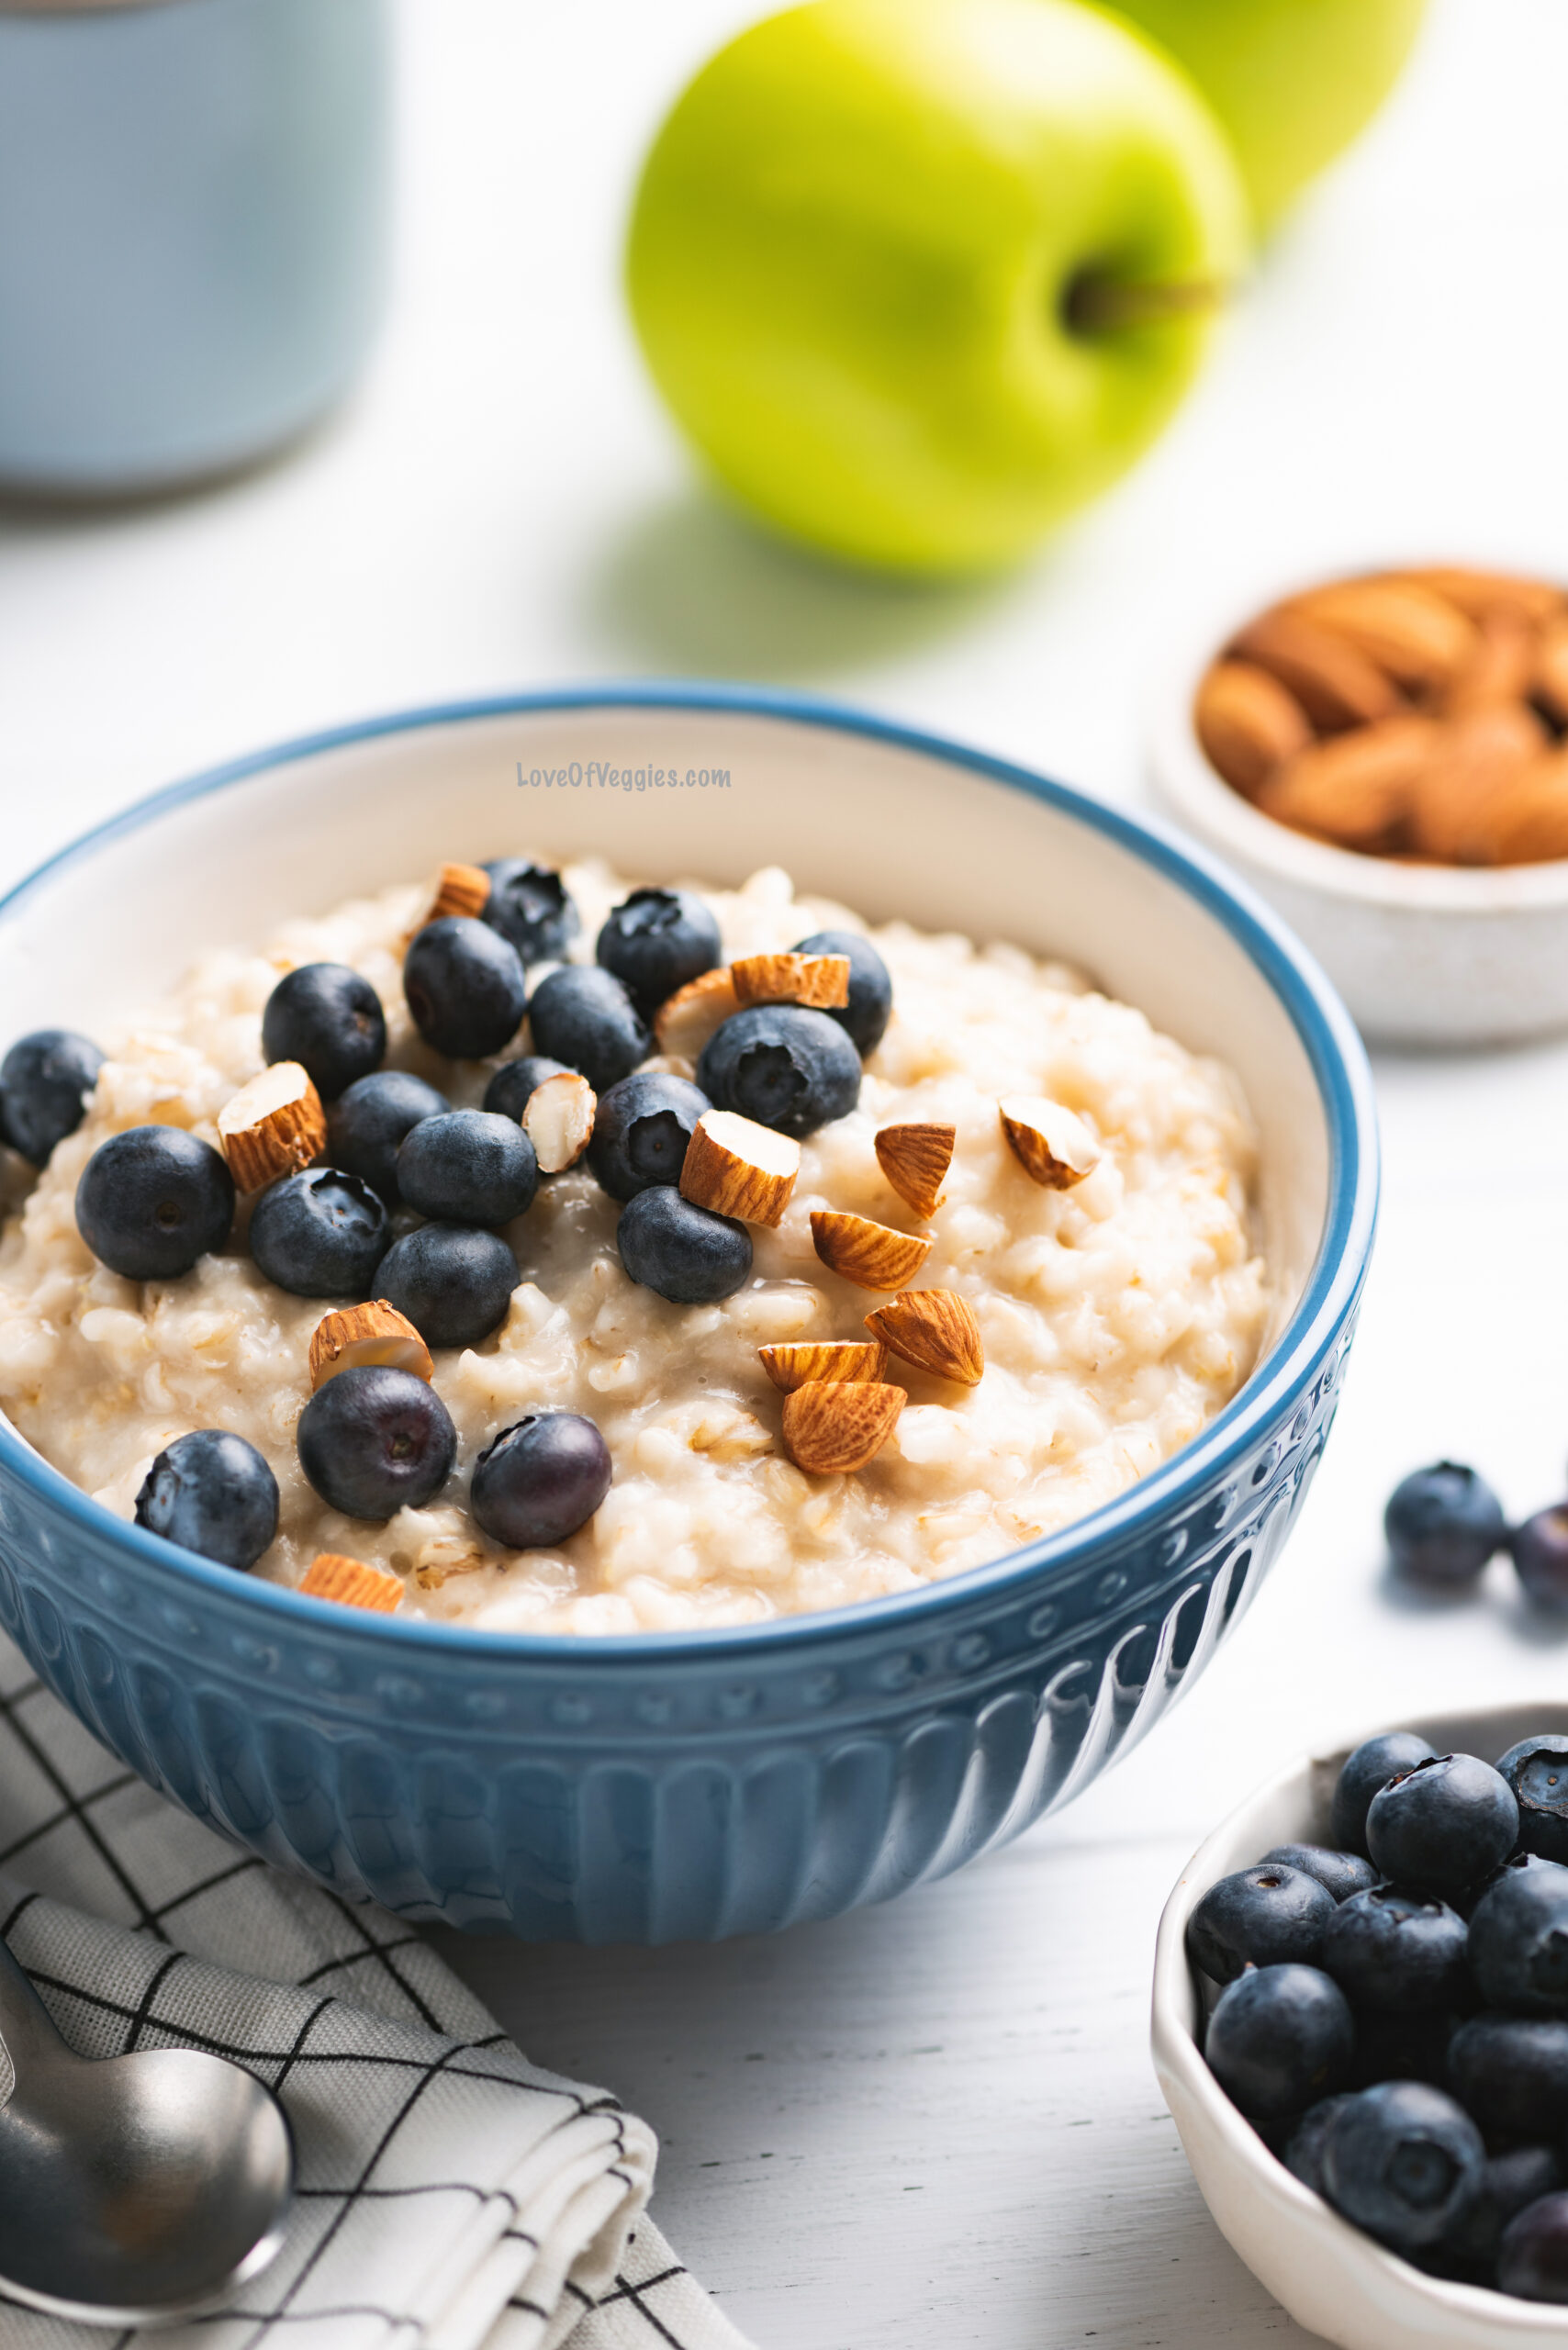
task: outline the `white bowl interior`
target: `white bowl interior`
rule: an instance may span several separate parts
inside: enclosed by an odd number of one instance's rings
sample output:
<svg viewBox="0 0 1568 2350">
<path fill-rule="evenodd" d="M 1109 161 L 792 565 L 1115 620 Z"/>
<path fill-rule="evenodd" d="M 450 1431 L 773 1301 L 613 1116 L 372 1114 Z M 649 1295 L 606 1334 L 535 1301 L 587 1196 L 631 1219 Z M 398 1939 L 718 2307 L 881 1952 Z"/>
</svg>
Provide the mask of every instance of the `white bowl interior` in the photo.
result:
<svg viewBox="0 0 1568 2350">
<path fill-rule="evenodd" d="M 1201 1993 L 1185 1954 L 1186 1922 L 1205 1891 L 1219 1878 L 1251 1864 L 1282 1841 L 1329 1841 L 1329 1801 L 1349 1745 L 1326 1755 L 1299 1758 L 1233 1813 L 1190 1862 L 1162 1916 L 1157 1947 L 1151 2037 L 1156 2070 L 1201 2190 L 1219 2228 L 1238 2255 L 1302 2326 L 1347 2350 L 1423 2350 L 1431 2345 L 1464 2345 L 1464 2350 L 1510 2350 L 1521 2344 L 1568 2345 L 1568 2311 L 1427 2277 L 1349 2224 L 1276 2161 L 1209 2072 L 1199 2045 Z M 1538 1732 L 1568 1732 L 1568 1701 L 1448 1713 L 1397 1725 L 1417 1730 L 1439 1751 L 1469 1751 L 1494 1761 L 1517 1740 Z"/>
<path fill-rule="evenodd" d="M 1329 1173 L 1326 1113 L 1305 1050 L 1280 998 L 1222 922 L 1176 882 L 1095 828 L 1029 795 L 917 750 L 846 731 L 755 712 L 612 704 L 446 721 L 377 735 L 281 764 L 233 787 L 198 794 L 69 858 L 0 917 L 0 993 L 12 1034 L 56 1023 L 92 1030 L 160 993 L 196 955 L 227 945 L 262 943 L 280 921 L 431 869 L 444 858 L 600 854 L 631 877 L 737 881 L 761 865 L 783 865 L 800 885 L 837 899 L 867 916 L 1008 940 L 1075 962 L 1192 1049 L 1223 1058 L 1240 1077 L 1261 1136 L 1260 1234 L 1277 1284 L 1276 1331 L 1299 1296 L 1324 1231 Z M 727 787 L 616 789 L 591 779 L 603 767 L 726 772 Z"/>
</svg>

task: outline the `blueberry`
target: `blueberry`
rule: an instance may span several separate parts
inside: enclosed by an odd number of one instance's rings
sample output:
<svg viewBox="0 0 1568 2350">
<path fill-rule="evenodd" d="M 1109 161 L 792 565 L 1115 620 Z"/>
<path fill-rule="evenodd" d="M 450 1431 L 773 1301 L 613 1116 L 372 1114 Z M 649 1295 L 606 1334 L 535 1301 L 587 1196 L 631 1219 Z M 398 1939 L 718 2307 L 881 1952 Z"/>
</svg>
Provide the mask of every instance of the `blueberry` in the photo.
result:
<svg viewBox="0 0 1568 2350">
<path fill-rule="evenodd" d="M 1193 1964 L 1217 1983 L 1230 1982 L 1249 1964 L 1266 1965 L 1295 1961 L 1312 1966 L 1318 1963 L 1327 1922 L 1335 1914 L 1334 1897 L 1316 1880 L 1294 1869 L 1266 1862 L 1222 1878 L 1208 1889 L 1191 1914 L 1186 1931 L 1186 1949 Z"/>
<path fill-rule="evenodd" d="M 1470 1964 L 1484 2006 L 1532 2017 L 1568 2017 L 1568 1871 L 1548 1866 L 1505 1873 L 1477 1905 L 1469 1928 Z"/>
<path fill-rule="evenodd" d="M 1326 2132 L 1321 2157 L 1325 2194 L 1342 2216 L 1396 2250 L 1415 2253 L 1439 2244 L 1452 2234 L 1477 2202 L 1484 2178 L 1485 2151 L 1476 2124 L 1452 2098 L 1425 2083 L 1397 2080 L 1365 2089 L 1338 2110 Z"/>
<path fill-rule="evenodd" d="M 79 1127 L 105 1056 L 88 1038 L 73 1032 L 49 1028 L 30 1034 L 14 1044 L 0 1063 L 0 1137 L 37 1168 L 45 1165 L 57 1143 Z"/>
<path fill-rule="evenodd" d="M 1519 1809 L 1519 1841 L 1525 1851 L 1553 1862 L 1568 1863 L 1568 1736 L 1540 1734 L 1516 1743 L 1499 1759 L 1496 1768 L 1514 1792 Z"/>
<path fill-rule="evenodd" d="M 1559 2138 L 1568 2126 L 1568 2023 L 1484 2012 L 1462 2022 L 1452 2035 L 1448 2053 L 1449 2084 L 1494 2144 L 1523 2143 Z"/>
<path fill-rule="evenodd" d="M 386 1021 L 380 1000 L 367 980 L 348 966 L 330 962 L 302 966 L 286 974 L 272 991 L 263 1013 L 262 1045 L 268 1064 L 290 1059 L 303 1064 L 324 1102 L 333 1101 L 352 1083 L 379 1068 L 386 1047 Z"/>
<path fill-rule="evenodd" d="M 678 1304 L 710 1304 L 731 1296 L 743 1287 L 752 1271 L 753 1246 L 745 1225 L 687 1202 L 673 1185 L 656 1185 L 642 1191 L 622 1210 L 616 1237 L 623 1267 L 631 1280 Z"/>
<path fill-rule="evenodd" d="M 375 1292 L 407 1316 L 431 1348 L 474 1347 L 492 1333 L 505 1318 L 520 1274 L 512 1250 L 498 1233 L 442 1223 L 425 1225 L 396 1241 L 381 1262 Z"/>
<path fill-rule="evenodd" d="M 1354 2054 L 1354 2025 L 1349 2003 L 1332 1979 L 1316 1968 L 1291 1964 L 1249 1969 L 1221 1993 L 1209 2022 L 1204 2053 L 1214 2075 L 1240 2110 L 1253 2119 L 1272 2120 L 1298 2112 L 1343 2087 Z"/>
<path fill-rule="evenodd" d="M 1286 2142 L 1282 2160 L 1294 2176 L 1316 2194 L 1323 2195 L 1322 2150 L 1327 2130 L 1340 2109 L 1351 2100 L 1349 2094 L 1343 2093 L 1318 2100 L 1295 2122 Z"/>
<path fill-rule="evenodd" d="M 156 1535 L 230 1568 L 245 1572 L 255 1564 L 275 1537 L 280 1493 L 271 1467 L 256 1447 L 231 1432 L 208 1428 L 178 1438 L 157 1455 L 135 1499 L 135 1522 Z"/>
<path fill-rule="evenodd" d="M 266 1279 L 290 1293 L 307 1297 L 368 1297 L 390 1238 L 388 1214 L 379 1197 L 357 1177 L 330 1167 L 318 1167 L 279 1179 L 263 1192 L 252 1209 L 250 1229 L 251 1254 Z"/>
<path fill-rule="evenodd" d="M 1539 1606 L 1552 1612 L 1568 1611 L 1568 1505 L 1560 1505 L 1537 1514 L 1513 1531 L 1508 1544 L 1518 1578 L 1529 1598 Z"/>
<path fill-rule="evenodd" d="M 406 1071 L 386 1070 L 357 1080 L 330 1106 L 326 1155 L 331 1165 L 364 1181 L 389 1207 L 398 1202 L 397 1151 L 405 1136 L 420 1121 L 444 1113 L 450 1106 L 445 1096 L 420 1079 Z"/>
<path fill-rule="evenodd" d="M 1368 1809 L 1374 1796 L 1396 1772 L 1406 1770 L 1434 1751 L 1426 1740 L 1412 1731 L 1394 1731 L 1365 1740 L 1348 1758 L 1339 1774 L 1332 1801 L 1331 1833 L 1336 1846 L 1359 1854 L 1366 1853 L 1365 1829 Z"/>
<path fill-rule="evenodd" d="M 1511 1790 L 1493 1767 L 1470 1754 L 1426 1758 L 1392 1778 L 1373 1797 L 1367 1813 L 1366 1834 L 1369 1855 L 1385 1876 L 1404 1887 L 1442 1895 L 1462 1894 L 1487 1875 L 1512 1851 L 1518 1830 L 1518 1809 Z"/>
<path fill-rule="evenodd" d="M 1328 1890 L 1338 1903 L 1381 1882 L 1377 1871 L 1369 1861 L 1356 1854 L 1333 1851 L 1326 1847 L 1302 1843 L 1286 1843 L 1275 1847 L 1263 1856 L 1265 1862 L 1282 1864 L 1313 1877 Z"/>
<path fill-rule="evenodd" d="M 1389 1552 L 1397 1570 L 1414 1580 L 1450 1589 L 1473 1581 L 1506 1539 L 1506 1525 L 1502 1506 L 1490 1487 L 1473 1469 L 1446 1460 L 1409 1473 L 1395 1488 L 1384 1510 L 1384 1532 Z"/>
<path fill-rule="evenodd" d="M 624 1203 L 649 1186 L 678 1184 L 689 1144 L 699 1119 L 711 1105 L 698 1086 L 673 1075 L 647 1072 L 632 1074 L 616 1083 L 599 1099 L 587 1159 L 600 1186 L 614 1198 Z"/>
<path fill-rule="evenodd" d="M 1568 2193 L 1551 2193 L 1525 2208 L 1504 2229 L 1497 2255 L 1497 2285 L 1504 2293 L 1534 2300 L 1560 2303 L 1568 2301 Z"/>
<path fill-rule="evenodd" d="M 1462 2013 L 1450 2009 L 1405 2013 L 1364 2007 L 1356 2012 L 1356 2054 L 1351 2078 L 1358 2089 L 1394 2078 L 1420 2080 L 1449 2088 L 1449 2053 Z M 1464 2008 L 1473 2005 L 1467 1996 Z"/>
<path fill-rule="evenodd" d="M 1562 1863 L 1548 1860 L 1538 1853 L 1523 1849 L 1516 1849 L 1472 1893 L 1464 1914 L 1470 1917 L 1489 1892 L 1506 1877 L 1527 1871 L 1558 1870 L 1568 1874 Z M 1524 1823 L 1521 1816 L 1521 1835 Z"/>
<path fill-rule="evenodd" d="M 1450 2238 L 1446 2248 L 1462 2267 L 1484 2268 L 1495 2263 L 1504 2232 L 1516 2216 L 1534 2202 L 1563 2187 L 1564 2167 L 1556 2149 L 1545 2145 L 1519 2146 L 1490 2157 L 1486 2163 L 1481 2192 L 1470 2213 Z"/>
<path fill-rule="evenodd" d="M 458 1224 L 498 1226 L 526 1212 L 536 1192 L 539 1177 L 534 1146 L 519 1125 L 502 1115 L 465 1109 L 422 1120 L 403 1141 L 398 1155 L 398 1184 L 403 1200 L 422 1215 Z"/>
<path fill-rule="evenodd" d="M 483 921 L 465 916 L 445 916 L 425 925 L 412 939 L 405 955 L 403 982 L 408 1007 L 421 1035 L 435 1050 L 453 1059 L 478 1059 L 500 1052 L 518 1032 L 528 1002 L 523 964 L 512 944 Z"/>
<path fill-rule="evenodd" d="M 490 1079 L 481 1104 L 486 1112 L 520 1122 L 529 1099 L 535 1089 L 549 1077 L 568 1073 L 564 1063 L 534 1054 L 506 1062 Z"/>
<path fill-rule="evenodd" d="M 1332 1911 L 1324 1932 L 1321 1963 L 1357 2008 L 1410 2012 L 1449 2009 L 1465 2003 L 1469 1989 L 1466 1922 L 1448 1905 L 1383 1886 L 1357 1894 Z"/>
<path fill-rule="evenodd" d="M 515 857 L 488 861 L 483 867 L 490 878 L 490 892 L 482 918 L 511 943 L 524 965 L 562 958 L 580 926 L 579 912 L 558 871 Z"/>
<path fill-rule="evenodd" d="M 470 1511 L 476 1524 L 492 1539 L 513 1550 L 548 1548 L 565 1540 L 590 1518 L 602 1502 L 611 1482 L 611 1456 L 595 1422 L 568 1411 L 532 1414 L 500 1432 L 477 1458 L 470 1486 Z"/>
<path fill-rule="evenodd" d="M 404 1507 L 418 1508 L 431 1501 L 447 1479 L 456 1453 L 456 1433 L 446 1407 L 429 1383 L 413 1373 L 386 1366 L 365 1366 L 340 1372 L 319 1388 L 305 1407 L 297 1427 L 299 1464 L 314 1490 L 330 1506 L 351 1517 L 386 1520 Z"/>
<path fill-rule="evenodd" d="M 718 1027 L 700 1054 L 696 1080 L 715 1106 L 745 1115 L 789 1136 L 802 1136 L 853 1110 L 858 1098 L 861 1073 L 859 1058 L 842 1029 L 823 1012 L 790 1005 L 756 1005 L 733 1015 Z"/>
<path fill-rule="evenodd" d="M 847 957 L 850 968 L 847 1005 L 828 1014 L 846 1032 L 862 1058 L 868 1055 L 881 1039 L 890 1016 L 892 991 L 890 976 L 879 952 L 863 937 L 852 932 L 827 930 L 801 940 L 792 952 L 811 956 L 833 955 Z"/>
<path fill-rule="evenodd" d="M 597 1093 L 603 1093 L 646 1058 L 652 1042 L 649 1033 L 622 981 L 606 969 L 572 965 L 553 971 L 541 982 L 531 1003 L 531 1035 L 537 1051 L 584 1075 Z"/>
<path fill-rule="evenodd" d="M 189 1271 L 202 1255 L 221 1249 L 230 1232 L 235 1204 L 234 1185 L 227 1165 L 218 1151 L 182 1128 L 154 1125 L 132 1128 L 109 1137 L 94 1150 L 79 1181 L 75 1195 L 75 1216 L 81 1237 L 95 1255 L 114 1271 L 135 1281 L 171 1280 Z"/>
<path fill-rule="evenodd" d="M 718 922 L 701 899 L 690 891 L 655 888 L 636 889 L 611 913 L 599 931 L 596 947 L 597 963 L 621 979 L 642 1007 L 650 1012 L 680 988 L 721 962 L 722 946 Z"/>
</svg>

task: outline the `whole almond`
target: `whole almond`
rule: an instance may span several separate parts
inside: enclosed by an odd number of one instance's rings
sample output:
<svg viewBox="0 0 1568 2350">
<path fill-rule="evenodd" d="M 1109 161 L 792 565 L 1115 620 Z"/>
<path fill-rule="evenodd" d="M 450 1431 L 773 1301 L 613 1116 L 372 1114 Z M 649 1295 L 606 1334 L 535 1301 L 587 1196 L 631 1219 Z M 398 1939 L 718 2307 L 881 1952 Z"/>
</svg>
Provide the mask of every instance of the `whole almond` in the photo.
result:
<svg viewBox="0 0 1568 2350">
<path fill-rule="evenodd" d="M 963 1384 L 977 1385 L 984 1371 L 984 1350 L 978 1322 L 969 1302 L 954 1291 L 937 1289 L 905 1292 L 865 1316 L 867 1327 L 903 1360 L 934 1374 Z"/>
<path fill-rule="evenodd" d="M 1341 634 L 1296 611 L 1279 609 L 1261 614 L 1235 638 L 1229 651 L 1270 673 L 1292 692 L 1316 727 L 1330 731 L 1367 724 L 1396 715 L 1405 706 L 1402 696 L 1386 672 Z"/>
<path fill-rule="evenodd" d="M 1488 864 L 1502 866 L 1523 865 L 1568 859 L 1568 752 L 1559 750 L 1535 762 L 1518 773 L 1495 795 L 1477 831 Z"/>
<path fill-rule="evenodd" d="M 239 1091 L 219 1112 L 217 1122 L 219 1145 L 239 1191 L 256 1192 L 281 1177 L 308 1166 L 326 1146 L 326 1114 L 316 1087 L 302 1065 L 294 1060 L 272 1063 Z"/>
<path fill-rule="evenodd" d="M 1390 843 L 1405 820 L 1417 782 L 1440 740 L 1439 725 L 1430 719 L 1410 716 L 1361 729 L 1316 744 L 1299 754 L 1261 789 L 1257 804 L 1262 811 L 1283 824 L 1349 848 L 1369 852 Z"/>
<path fill-rule="evenodd" d="M 301 1593 L 372 1612 L 391 1613 L 399 1608 L 404 1594 L 400 1579 L 342 1554 L 319 1553 L 297 1587 Z"/>
<path fill-rule="evenodd" d="M 577 1163 L 591 1141 L 598 1099 L 585 1077 L 566 1070 L 543 1080 L 528 1097 L 520 1122 L 533 1146 L 541 1174 L 560 1173 Z"/>
<path fill-rule="evenodd" d="M 1568 724 L 1568 615 L 1553 619 L 1540 632 L 1533 689 L 1559 723 Z"/>
<path fill-rule="evenodd" d="M 1407 690 L 1430 689 L 1446 684 L 1472 655 L 1475 643 L 1474 623 L 1429 585 L 1375 577 L 1336 582 L 1294 599 L 1287 609 L 1336 632 Z"/>
<path fill-rule="evenodd" d="M 655 1040 L 661 1054 L 695 1061 L 715 1030 L 740 1007 L 729 968 L 718 968 L 702 974 L 678 990 L 658 1008 L 653 1022 Z"/>
<path fill-rule="evenodd" d="M 864 1341 L 819 1341 L 767 1345 L 757 1349 L 765 1371 L 775 1387 L 787 1393 L 809 1382 L 882 1382 L 886 1371 L 888 1349 L 882 1343 Z"/>
<path fill-rule="evenodd" d="M 340 1371 L 353 1368 L 387 1366 L 409 1371 L 428 1382 L 433 1377 L 433 1362 L 427 1345 L 415 1326 L 386 1300 L 330 1311 L 318 1326 L 309 1342 L 308 1365 L 313 1393 Z"/>
<path fill-rule="evenodd" d="M 1313 740 L 1313 729 L 1300 703 L 1279 678 L 1249 662 L 1226 658 L 1211 666 L 1200 685 L 1194 705 L 1194 726 L 1204 752 L 1224 780 L 1249 798 L 1274 769 Z"/>
<path fill-rule="evenodd" d="M 874 1147 L 879 1166 L 890 1185 L 919 1217 L 930 1218 L 942 1203 L 942 1186 L 950 1166 L 956 1141 L 956 1126 L 950 1123 L 912 1122 L 887 1125 L 875 1134 Z"/>
<path fill-rule="evenodd" d="M 928 1239 L 911 1236 L 858 1215 L 834 1211 L 812 1211 L 811 1221 L 814 1247 L 819 1259 L 839 1276 L 868 1290 L 894 1292 L 904 1287 L 924 1263 L 932 1245 Z"/>
<path fill-rule="evenodd" d="M 1479 620 L 1493 612 L 1510 610 L 1529 621 L 1541 622 L 1564 608 L 1563 591 L 1554 585 L 1531 577 L 1470 567 L 1439 565 L 1421 567 L 1390 576 L 1426 587 L 1439 595 L 1472 620 Z"/>
<path fill-rule="evenodd" d="M 779 1225 L 800 1173 L 800 1143 L 738 1113 L 711 1109 L 701 1114 L 690 1136 L 678 1181 L 681 1196 L 717 1214 L 772 1228 Z"/>
<path fill-rule="evenodd" d="M 1406 829 L 1409 845 L 1418 854 L 1449 865 L 1488 863 L 1488 814 L 1500 791 L 1548 748 L 1546 730 L 1535 713 L 1518 702 L 1473 711 L 1442 725 L 1429 757 L 1416 778 L 1408 801 Z"/>
<path fill-rule="evenodd" d="M 738 959 L 729 967 L 737 1003 L 743 1008 L 760 1003 L 789 1002 L 823 1010 L 844 1008 L 848 1002 L 850 967 L 848 957 L 834 955 L 808 956 L 790 952 L 762 954 Z"/>
<path fill-rule="evenodd" d="M 1473 711 L 1525 701 L 1535 688 L 1540 654 L 1540 632 L 1534 623 L 1518 612 L 1506 608 L 1486 612 L 1476 624 L 1475 643 L 1471 655 L 1451 677 L 1439 698 L 1439 706 L 1445 716 L 1465 716 Z"/>
<path fill-rule="evenodd" d="M 875 1382 L 812 1382 L 802 1385 L 787 1394 L 783 1408 L 783 1438 L 788 1455 L 801 1470 L 812 1474 L 848 1473 L 865 1467 L 890 1438 L 908 1395 L 902 1386 Z"/>
<path fill-rule="evenodd" d="M 1012 1095 L 1000 1099 L 998 1108 L 1003 1132 L 1015 1158 L 1034 1181 L 1046 1188 L 1063 1191 L 1072 1188 L 1094 1170 L 1103 1154 L 1082 1120 L 1063 1105 L 1042 1096 Z"/>
</svg>

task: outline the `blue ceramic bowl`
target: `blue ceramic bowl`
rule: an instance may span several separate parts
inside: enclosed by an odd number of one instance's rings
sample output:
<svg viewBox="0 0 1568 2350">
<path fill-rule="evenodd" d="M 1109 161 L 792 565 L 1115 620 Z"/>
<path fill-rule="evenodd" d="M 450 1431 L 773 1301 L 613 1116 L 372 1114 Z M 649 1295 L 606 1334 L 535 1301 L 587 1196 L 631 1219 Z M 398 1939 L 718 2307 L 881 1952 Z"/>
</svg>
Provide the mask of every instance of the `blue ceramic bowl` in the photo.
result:
<svg viewBox="0 0 1568 2350">
<path fill-rule="evenodd" d="M 0 1617 L 48 1684 L 129 1764 L 201 1818 L 274 1861 L 416 1918 L 596 1942 L 721 1937 L 828 1915 L 958 1867 L 1073 1796 L 1194 1680 L 1281 1550 L 1330 1427 L 1373 1231 L 1377 1158 L 1371 1080 L 1352 1026 L 1324 979 L 1277 923 L 1218 869 L 1160 832 L 1020 769 L 850 712 L 756 692 L 638 686 L 415 712 L 290 745 L 173 789 L 87 837 L 0 903 L 0 997 L 12 1027 L 95 1024 L 167 983 L 193 955 L 457 856 L 601 851 L 633 874 L 734 878 L 767 861 L 869 914 L 1008 937 L 1076 959 L 1195 1049 L 1223 1055 L 1245 1084 L 1261 1136 L 1260 1218 L 1282 1300 L 1268 1352 L 1239 1394 L 1193 1444 L 1112 1504 L 1045 1541 L 916 1593 L 736 1630 L 580 1639 L 489 1634 L 364 1617 L 223 1571 L 110 1517 L 0 1422 Z"/>
</svg>

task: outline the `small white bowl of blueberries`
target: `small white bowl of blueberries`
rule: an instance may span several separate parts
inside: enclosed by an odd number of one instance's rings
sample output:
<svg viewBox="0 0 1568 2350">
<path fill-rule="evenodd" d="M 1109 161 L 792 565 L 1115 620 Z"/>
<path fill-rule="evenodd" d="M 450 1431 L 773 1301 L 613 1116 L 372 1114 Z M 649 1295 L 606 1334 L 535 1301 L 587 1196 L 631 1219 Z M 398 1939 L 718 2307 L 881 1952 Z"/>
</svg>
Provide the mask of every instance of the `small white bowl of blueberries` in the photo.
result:
<svg viewBox="0 0 1568 2350">
<path fill-rule="evenodd" d="M 1200 2188 L 1226 2239 L 1301 2324 L 1350 2350 L 1417 2350 L 1417 2345 L 1568 2342 L 1568 1703 L 1450 1716 L 1381 1732 L 1349 1751 L 1295 1762 L 1245 1804 L 1201 1849 L 1166 1907 L 1157 1953 L 1153 2018 L 1155 2065 Z"/>
</svg>

